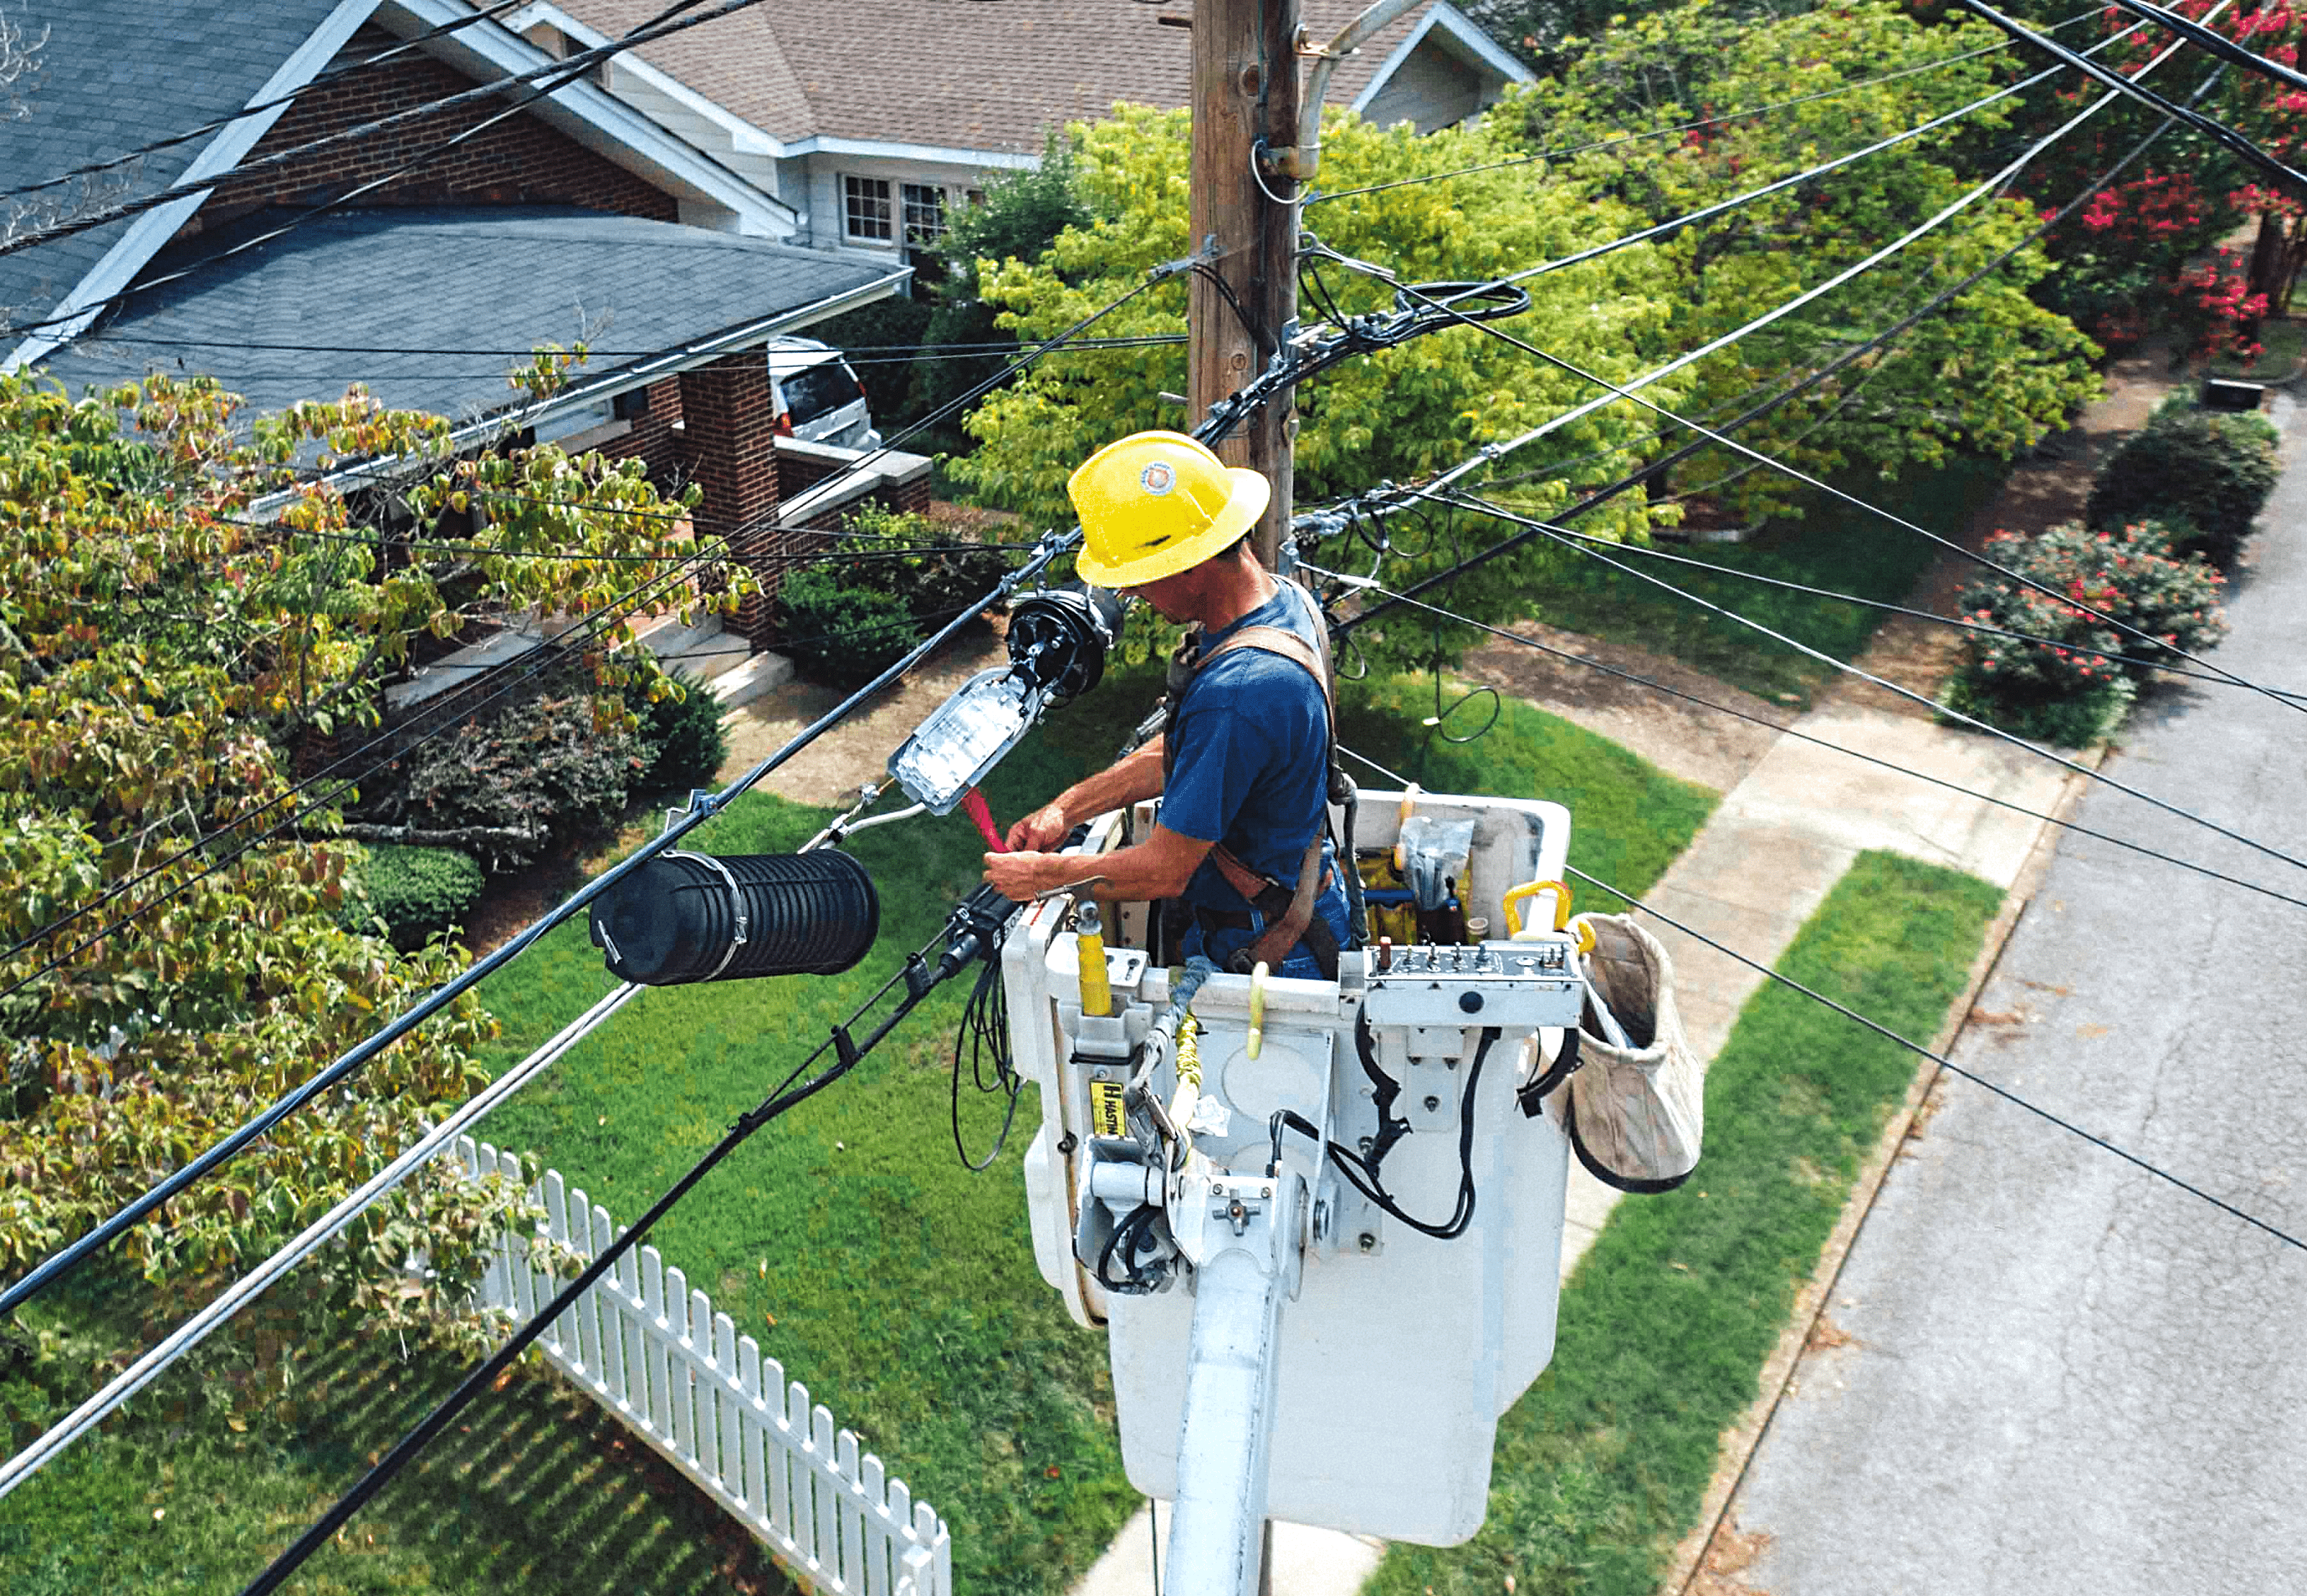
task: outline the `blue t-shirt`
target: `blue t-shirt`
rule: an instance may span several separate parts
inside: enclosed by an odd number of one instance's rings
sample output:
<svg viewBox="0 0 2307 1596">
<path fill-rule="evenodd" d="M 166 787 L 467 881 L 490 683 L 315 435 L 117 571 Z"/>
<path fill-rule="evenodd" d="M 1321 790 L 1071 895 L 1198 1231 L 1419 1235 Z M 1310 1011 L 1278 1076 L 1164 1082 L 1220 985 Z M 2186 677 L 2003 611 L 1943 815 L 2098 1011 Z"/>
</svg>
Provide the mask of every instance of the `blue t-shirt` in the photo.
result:
<svg viewBox="0 0 2307 1596">
<path fill-rule="evenodd" d="M 1322 688 L 1299 664 L 1263 649 L 1245 648 L 1228 653 L 1199 672 L 1188 690 L 1172 731 L 1175 761 L 1165 785 L 1159 822 L 1172 831 L 1198 841 L 1221 843 L 1249 869 L 1293 888 L 1308 842 L 1320 831 L 1325 816 L 1328 721 Z M 1321 649 L 1320 621 L 1308 596 L 1294 584 L 1282 581 L 1274 597 L 1202 641 L 1205 655 L 1240 628 L 1255 625 L 1285 627 Z M 1209 859 L 1203 860 L 1181 897 L 1183 903 L 1238 914 L 1248 906 Z"/>
</svg>

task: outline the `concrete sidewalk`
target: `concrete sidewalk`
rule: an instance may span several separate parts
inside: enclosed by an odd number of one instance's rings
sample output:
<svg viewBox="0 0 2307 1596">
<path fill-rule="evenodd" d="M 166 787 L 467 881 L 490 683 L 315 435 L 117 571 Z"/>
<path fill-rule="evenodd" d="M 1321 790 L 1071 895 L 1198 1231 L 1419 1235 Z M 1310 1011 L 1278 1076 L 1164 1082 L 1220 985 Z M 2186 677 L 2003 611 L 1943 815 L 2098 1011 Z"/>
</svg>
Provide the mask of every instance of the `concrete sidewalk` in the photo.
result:
<svg viewBox="0 0 2307 1596">
<path fill-rule="evenodd" d="M 1973 874 L 2008 890 L 2046 823 L 1837 751 L 1849 749 L 2041 814 L 2055 813 L 2071 773 L 2020 748 L 1901 714 L 1831 701 L 1803 717 L 1736 786 L 1644 900 L 1668 916 L 1771 966 L 1859 853 L 1883 848 Z M 1654 921 L 1675 961 L 1677 997 L 1694 1049 L 1711 1060 L 1763 974 Z M 1351 1596 L 1376 1567 L 1384 1546 L 1367 1538 L 1290 1525 L 1276 1525 L 1274 1588 L 1278 1596 Z M 1145 1596 L 1154 1589 L 1147 1511 L 1142 1507 L 1074 1591 L 1074 1596 Z M 1620 1195 L 1572 1164 L 1562 1266 L 1565 1280 L 1591 1245 Z"/>
</svg>

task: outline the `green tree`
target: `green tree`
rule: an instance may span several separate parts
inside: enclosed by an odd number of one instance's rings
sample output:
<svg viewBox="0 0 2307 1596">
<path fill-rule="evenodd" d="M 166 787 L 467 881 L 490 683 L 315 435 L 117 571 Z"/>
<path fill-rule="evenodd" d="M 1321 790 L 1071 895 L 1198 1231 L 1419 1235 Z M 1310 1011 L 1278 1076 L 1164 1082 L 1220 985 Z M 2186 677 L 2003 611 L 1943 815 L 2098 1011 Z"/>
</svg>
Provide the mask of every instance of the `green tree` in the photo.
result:
<svg viewBox="0 0 2307 1596">
<path fill-rule="evenodd" d="M 1703 0 L 1611 28 L 1560 75 L 1513 96 L 1492 116 L 1520 118 L 1520 141 L 1531 150 L 1571 148 L 1794 99 L 1938 62 L 1936 69 L 1750 117 L 1571 157 L 1557 172 L 1617 197 L 1650 223 L 1667 221 L 1921 124 L 1985 95 L 2009 64 L 1998 56 L 1951 60 L 1999 37 L 1975 21 L 1925 27 L 1893 0 L 1833 7 L 1762 23 Z M 2032 444 L 2097 392 L 2094 344 L 2026 294 L 2051 264 L 2032 247 L 1934 316 L 1840 373 L 1743 434 L 1748 445 L 1818 473 L 1861 463 L 1889 479 L 1908 462 L 1934 466 L 1957 446 L 2005 456 Z M 1651 267 L 1674 311 L 1645 351 L 1664 358 L 1743 325 L 1932 217 L 1977 182 L 1968 143 L 2008 128 L 2016 102 L 2003 102 L 1831 175 L 1677 233 L 1657 248 Z M 2037 221 L 2029 203 L 1985 199 L 1859 278 L 1698 365 L 1687 413 L 1739 409 L 1771 387 L 1805 376 L 2019 241 Z M 1677 468 L 1675 487 L 1713 492 L 1735 519 L 1750 519 L 1792 507 L 1786 479 L 1715 448 Z"/>
<path fill-rule="evenodd" d="M 376 722 L 382 682 L 418 632 L 452 636 L 469 617 L 537 609 L 581 617 L 608 611 L 640 556 L 665 551 L 678 520 L 636 468 L 540 447 L 451 460 L 442 418 L 386 411 L 360 391 L 248 425 L 214 381 L 156 378 L 79 400 L 25 377 L 0 377 L 0 866 L 12 888 L 0 905 L 0 939 L 28 945 L 0 958 L 0 1046 L 13 1094 L 0 1128 L 0 1273 L 16 1274 L 133 1197 L 461 967 L 463 954 L 438 941 L 407 954 L 346 927 L 345 894 L 360 850 L 327 836 L 341 811 L 327 808 L 236 854 L 234 849 L 294 814 L 292 751 L 309 733 Z M 467 996 L 124 1238 L 126 1259 L 182 1299 L 231 1265 L 268 1251 L 374 1171 L 485 1079 L 474 1054 L 494 1022 Z M 389 1326 L 472 1334 L 450 1309 L 470 1280 L 489 1220 L 518 1195 L 464 1186 L 436 1167 L 322 1258 L 304 1299 L 313 1311 Z M 456 548 L 386 568 L 342 494 L 298 473 L 317 453 L 323 467 L 350 456 L 399 458 L 424 480 L 407 497 Z M 551 389 L 572 356 L 552 354 L 515 380 L 535 392 Z M 438 1276 L 410 1283 L 399 1272 L 413 1246 L 430 1248 Z M 257 500 L 289 485 L 296 495 L 276 519 L 254 514 Z M 596 661 L 605 684 L 634 674 L 602 648 Z M 603 692 L 604 725 L 625 716 L 619 696 Z"/>
<path fill-rule="evenodd" d="M 1410 480 L 1454 464 L 1483 444 L 1509 439 L 1591 395 L 1586 384 L 1472 328 L 1455 328 L 1339 366 L 1298 390 L 1297 472 L 1301 500 L 1359 490 L 1386 477 Z M 1065 229 L 1039 262 L 1008 261 L 984 287 L 1006 325 L 1027 339 L 1047 338 L 1143 284 L 1148 269 L 1188 254 L 1188 116 L 1123 106 L 1112 119 L 1081 132 L 1080 190 L 1091 220 Z M 1484 279 L 1571 250 L 1630 223 L 1626 208 L 1580 184 L 1547 182 L 1530 168 L 1474 172 L 1357 196 L 1308 210 L 1306 225 L 1342 253 L 1383 264 L 1411 282 Z M 1185 387 L 1185 349 L 1169 347 L 1058 354 L 979 407 L 968 423 L 982 447 L 953 468 L 987 502 L 1022 511 L 1034 525 L 1070 519 L 1063 486 L 1072 468 L 1103 442 L 1134 430 L 1183 423 L 1158 395 Z M 1649 289 L 1647 252 L 1629 251 L 1586 268 L 1531 281 L 1535 313 L 1520 321 L 1590 367 L 1620 381 L 1635 374 L 1670 317 L 1670 306 Z M 1512 153 L 1488 121 L 1419 138 L 1406 125 L 1383 130 L 1336 113 L 1325 120 L 1324 178 L 1340 191 L 1485 164 Z M 1626 457 L 1594 454 L 1649 435 L 1644 419 L 1623 404 L 1587 416 L 1516 463 L 1560 468 L 1527 491 L 1527 502 L 1548 510 L 1622 470 Z M 1099 334 L 1177 333 L 1184 295 L 1183 278 L 1143 295 L 1098 325 Z M 1416 546 L 1405 536 L 1388 576 L 1406 580 L 1497 536 L 1470 526 Z M 1394 307 L 1394 285 L 1316 263 L 1313 269 L 1344 315 Z M 1642 499 L 1629 495 L 1589 525 L 1625 534 L 1645 524 Z M 1516 584 L 1502 572 L 1471 602 L 1487 616 L 1510 613 Z M 1684 390 L 1671 380 L 1656 390 L 1670 403 Z"/>
<path fill-rule="evenodd" d="M 997 175 L 988 181 L 980 201 L 964 207 L 953 218 L 937 254 L 945 279 L 932 286 L 937 303 L 922 339 L 933 357 L 941 346 L 1016 343 L 999 324 L 998 309 L 983 296 L 983 273 L 1010 260 L 1037 262 L 1064 230 L 1086 225 L 1089 218 L 1078 193 L 1076 141 L 1052 129 L 1038 167 Z M 909 402 L 912 416 L 927 415 L 997 374 L 1011 356 L 998 349 L 970 358 L 934 357 L 916 363 Z"/>
</svg>

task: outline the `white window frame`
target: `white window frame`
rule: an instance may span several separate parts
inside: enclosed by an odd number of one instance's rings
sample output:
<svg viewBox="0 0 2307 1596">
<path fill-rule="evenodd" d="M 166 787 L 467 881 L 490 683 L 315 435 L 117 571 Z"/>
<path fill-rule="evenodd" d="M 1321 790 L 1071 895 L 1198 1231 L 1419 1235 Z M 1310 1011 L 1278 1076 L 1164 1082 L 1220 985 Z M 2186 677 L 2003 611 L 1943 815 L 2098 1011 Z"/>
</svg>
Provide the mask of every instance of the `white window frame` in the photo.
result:
<svg viewBox="0 0 2307 1596">
<path fill-rule="evenodd" d="M 900 218 L 903 224 L 904 242 L 908 247 L 933 247 L 944 238 L 948 228 L 951 194 L 945 184 L 907 181 L 900 185 Z M 933 227 L 917 227 L 913 218 L 917 210 L 929 210 L 934 217 Z M 924 197 L 930 202 L 925 205 L 922 202 Z"/>
<path fill-rule="evenodd" d="M 888 245 L 896 243 L 896 208 L 891 196 L 891 179 L 848 173 L 841 174 L 843 230 L 845 238 L 867 244 Z M 870 208 L 878 205 L 880 232 L 860 230 L 860 219 L 870 221 Z"/>
</svg>

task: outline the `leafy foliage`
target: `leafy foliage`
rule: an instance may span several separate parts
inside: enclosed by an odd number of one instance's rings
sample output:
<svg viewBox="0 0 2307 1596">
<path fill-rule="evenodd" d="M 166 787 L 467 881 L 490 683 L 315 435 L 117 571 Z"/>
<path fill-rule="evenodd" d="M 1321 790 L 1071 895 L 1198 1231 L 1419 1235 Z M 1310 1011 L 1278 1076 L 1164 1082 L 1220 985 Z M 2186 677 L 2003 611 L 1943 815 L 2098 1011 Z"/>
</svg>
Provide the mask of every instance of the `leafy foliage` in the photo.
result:
<svg viewBox="0 0 2307 1596">
<path fill-rule="evenodd" d="M 983 296 L 984 271 L 1009 261 L 1036 262 L 1065 229 L 1085 226 L 1089 219 L 1079 193 L 1076 141 L 1051 129 L 1039 166 L 996 175 L 988 180 L 981 199 L 950 217 L 948 235 L 937 253 L 945 270 L 935 292 L 939 302 L 922 337 L 933 354 L 939 346 L 1016 342 L 999 324 L 997 307 Z M 908 418 L 927 415 L 997 374 L 1009 356 L 997 348 L 973 358 L 938 358 L 921 361 L 913 367 L 908 403 Z"/>
<path fill-rule="evenodd" d="M 2231 569 L 2279 474 L 2276 455 L 2278 435 L 2270 423 L 2257 414 L 2220 414 L 2197 408 L 2183 391 L 2160 407 L 2146 426 L 2130 435 L 2101 468 L 2088 504 L 2087 518 L 2093 528 L 2110 528 L 2130 521 L 2160 519 L 2171 527 L 2177 553 L 2200 553 L 2222 570 Z"/>
<path fill-rule="evenodd" d="M 888 592 L 847 582 L 839 569 L 820 566 L 789 572 L 776 594 L 782 634 L 778 648 L 793 657 L 799 671 L 811 680 L 843 688 L 862 685 L 922 640 L 922 632 L 904 602 Z"/>
<path fill-rule="evenodd" d="M 382 819 L 433 829 L 485 828 L 502 834 L 475 842 L 492 871 L 515 870 L 541 857 L 550 841 L 573 842 L 610 831 L 622 814 L 630 792 L 646 763 L 642 745 L 630 732 L 600 725 L 591 700 L 580 696 L 545 696 L 518 705 L 491 721 L 467 721 L 446 736 L 425 742 L 406 759 L 405 779 L 378 809 Z"/>
<path fill-rule="evenodd" d="M 1986 553 L 2000 563 L 2054 590 L 2058 598 L 2001 577 L 1972 585 L 1960 597 L 1962 615 L 1985 624 L 2050 640 L 2039 644 L 1970 633 L 1948 706 L 2008 730 L 2080 747 L 2129 703 L 2137 684 L 2175 649 L 2198 650 L 2225 636 L 2226 623 L 2216 596 L 2224 579 L 2199 556 L 2174 556 L 2171 529 L 2150 521 L 2097 533 L 2080 522 L 2068 522 L 2034 537 L 2003 532 L 1988 540 Z M 2086 612 L 2084 605 L 2161 639 L 2162 647 L 2127 636 Z"/>
<path fill-rule="evenodd" d="M 1304 210 L 1304 225 L 1340 253 L 1395 270 L 1404 281 L 1478 280 L 1531 267 L 1753 188 L 1980 97 L 1997 70 L 1992 59 L 1943 64 L 1995 37 L 1975 21 L 1925 28 L 1898 4 L 1878 0 L 1759 22 L 1702 3 L 1614 23 L 1550 79 L 1513 92 L 1484 116 L 1427 136 L 1335 113 L 1325 120 L 1321 197 Z M 1533 310 L 1505 327 L 1572 365 L 1622 383 L 1748 322 L 1934 215 L 1968 188 L 1951 133 L 1937 133 L 1665 240 L 1524 280 Z M 2024 292 L 2050 263 L 2030 249 L 1934 318 L 1746 430 L 1745 442 L 1817 474 L 1860 462 L 1881 475 L 1942 462 L 1957 448 L 2006 455 L 2035 442 L 2097 390 L 2089 340 Z M 1593 382 L 1470 328 L 1450 330 L 1334 369 L 1298 390 L 1297 490 L 1300 503 L 1435 473 L 1595 398 Z M 1064 230 L 1039 262 L 1012 261 L 985 284 L 1006 325 L 1029 338 L 1051 335 L 1141 283 L 1147 268 L 1187 254 L 1188 117 L 1128 107 L 1081 133 L 1080 193 L 1092 219 Z M 952 468 L 980 497 L 1046 524 L 1066 518 L 1065 478 L 1095 446 L 1128 431 L 1177 423 L 1156 395 L 1184 387 L 1185 351 L 1162 348 L 1053 356 L 971 416 L 981 450 Z M 2036 220 L 2028 204 L 1986 199 L 1887 262 L 1759 333 L 1643 390 L 1646 398 L 1686 415 L 1735 410 L 1800 377 L 2018 241 Z M 1523 512 L 1547 514 L 1667 449 L 1654 415 L 1623 403 L 1585 416 L 1488 469 Z M 1675 488 L 1714 493 L 1741 521 L 1795 509 L 1783 478 L 1711 450 L 1676 468 Z M 1932 64 L 1939 69 L 1697 133 L 1545 160 L 1537 155 Z M 1316 258 L 1299 291 L 1308 318 L 1392 309 L 1394 286 Z M 1511 618 L 1540 580 L 1539 560 L 1502 557 L 1462 598 L 1480 620 Z M 1401 586 L 1498 540 L 1500 528 L 1476 525 L 1389 554 L 1385 578 Z M 1586 530 L 1634 537 L 1681 511 L 1627 493 L 1584 521 Z M 1146 293 L 1099 324 L 1100 333 L 1174 332 L 1179 290 Z M 1419 663 L 1433 644 L 1397 627 L 1378 664 Z M 2008 124 L 2001 107 L 1974 119 L 1989 133 Z"/>
<path fill-rule="evenodd" d="M 626 689 L 626 700 L 638 720 L 637 739 L 643 762 L 630 785 L 636 793 L 668 789 L 684 790 L 709 784 L 728 757 L 729 742 L 721 704 L 708 684 L 682 671 Z"/>
<path fill-rule="evenodd" d="M 916 512 L 897 512 L 869 502 L 849 518 L 838 551 L 859 557 L 847 567 L 849 582 L 883 591 L 897 600 L 914 619 L 926 624 L 943 622 L 988 592 L 1014 562 L 1013 553 L 1001 545 L 963 546 L 950 531 Z"/>
<path fill-rule="evenodd" d="M 259 835 L 295 812 L 288 749 L 309 734 L 375 721 L 382 685 L 417 634 L 454 635 L 469 618 L 541 606 L 581 617 L 611 603 L 628 567 L 612 557 L 656 553 L 664 537 L 663 502 L 638 473 L 545 447 L 450 462 L 443 419 L 384 410 L 361 391 L 250 423 L 212 380 L 154 378 L 79 400 L 22 377 L 0 377 L 0 862 L 13 888 L 0 906 L 0 937 L 26 944 L 0 957 L 0 1043 L 15 1091 L 14 1117 L 0 1121 L 0 1273 L 13 1274 L 112 1213 L 455 973 L 461 956 L 438 944 L 405 955 L 341 921 L 356 850 L 324 836 L 339 816 L 326 807 L 296 816 L 303 830 Z M 152 1283 L 197 1295 L 219 1271 L 270 1250 L 373 1172 L 484 1080 L 473 1056 L 494 1024 L 470 997 L 451 1005 L 314 1108 L 295 1116 L 123 1240 L 124 1261 Z M 318 1261 L 309 1302 L 320 1316 L 468 1339 L 477 1329 L 449 1310 L 488 1211 L 514 1199 L 435 1171 L 413 1182 Z M 488 545 L 385 571 L 343 497 L 290 469 L 317 455 L 323 467 L 347 456 L 397 457 L 422 483 L 407 494 L 423 516 L 448 511 L 452 538 L 480 493 L 491 495 Z M 514 381 L 533 393 L 557 385 L 574 355 L 549 351 Z M 440 1275 L 411 1281 L 399 1271 L 414 1243 L 430 1248 Z M 277 519 L 249 513 L 262 494 L 294 490 Z M 320 1333 L 284 1340 L 285 1373 Z"/>
<path fill-rule="evenodd" d="M 1904 5 L 1880 0 L 1765 20 L 1702 1 L 1612 25 L 1552 78 L 1511 96 L 1491 116 L 1521 118 L 1517 142 L 1531 150 L 1560 149 L 1841 89 L 1831 97 L 1662 139 L 1593 150 L 1544 168 L 1550 182 L 1574 181 L 1621 199 L 1654 225 L 1797 173 L 1828 157 L 1909 130 L 1989 92 L 1998 69 L 1995 58 L 1954 59 L 1999 37 L 1973 19 L 1926 27 Z M 1888 480 L 1911 463 L 1934 467 L 1958 448 L 2005 456 L 2034 444 L 2099 390 L 2088 364 L 2098 352 L 2069 322 L 2031 302 L 2025 290 L 2051 269 L 2039 247 L 2030 247 L 1935 315 L 1741 433 L 1747 445 L 1821 474 L 1861 462 Z M 1678 232 L 1657 247 L 1649 279 L 1674 308 L 1670 322 L 1643 353 L 1661 360 L 1741 326 L 1934 217 L 1975 184 L 1973 142 L 2007 129 L 2016 106 L 2003 101 L 1835 174 Z M 1829 295 L 1699 365 L 1682 413 L 1744 409 L 1774 387 L 1803 376 L 2018 242 L 2037 220 L 2032 205 L 1988 198 Z M 1734 521 L 1753 521 L 1795 507 L 1786 479 L 1727 450 L 1708 450 L 1675 470 L 1677 489 L 1716 491 Z M 1925 65 L 1934 68 L 1893 82 L 1845 86 Z"/>
<path fill-rule="evenodd" d="M 458 849 L 385 844 L 369 846 L 365 861 L 355 869 L 353 888 L 356 905 L 347 907 L 347 922 L 356 930 L 364 930 L 370 915 L 383 924 L 387 940 L 404 951 L 421 947 L 435 934 L 456 926 L 479 897 L 486 878 L 473 856 Z"/>
</svg>

